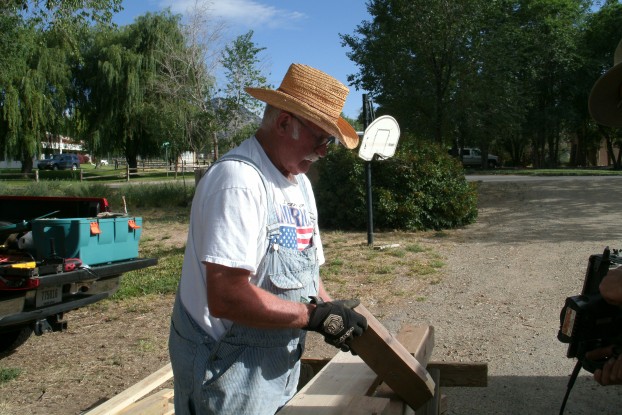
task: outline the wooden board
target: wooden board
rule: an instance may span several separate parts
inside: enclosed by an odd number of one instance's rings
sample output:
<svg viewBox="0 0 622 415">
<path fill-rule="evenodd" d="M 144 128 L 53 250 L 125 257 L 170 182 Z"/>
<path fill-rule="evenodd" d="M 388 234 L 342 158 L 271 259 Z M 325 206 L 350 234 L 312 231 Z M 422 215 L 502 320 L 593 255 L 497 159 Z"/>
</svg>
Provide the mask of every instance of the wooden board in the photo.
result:
<svg viewBox="0 0 622 415">
<path fill-rule="evenodd" d="M 353 339 L 350 346 L 361 358 L 382 380 L 410 406 L 414 409 L 418 408 L 434 396 L 435 384 L 426 369 L 399 342 L 362 304 L 354 309 L 365 317 L 368 323 L 368 329 L 360 336 Z"/>
<path fill-rule="evenodd" d="M 323 368 L 279 411 L 279 415 L 297 415 L 306 414 L 321 415 L 344 414 L 346 406 L 356 413 L 356 401 L 351 398 L 363 399 L 375 381 L 377 375 L 371 369 L 362 359 L 349 353 L 339 352 L 325 364 Z M 379 402 L 385 402 L 378 405 L 388 405 L 388 399 L 376 398 L 381 400 L 372 405 L 372 409 Z"/>
<path fill-rule="evenodd" d="M 413 355 L 420 364 L 425 367 L 431 359 L 434 345 L 434 327 L 426 325 L 422 326 L 403 325 L 395 337 L 404 347 L 409 353 Z"/>
<path fill-rule="evenodd" d="M 174 413 L 174 406 L 172 400 L 174 393 L 172 389 L 163 389 L 132 404 L 118 412 L 117 415 L 162 415 L 170 413 Z"/>
<path fill-rule="evenodd" d="M 449 362 L 439 362 L 433 361 L 428 363 L 427 368 L 440 370 L 440 386 L 451 387 L 487 387 L 487 370 L 488 368 L 486 363 L 471 363 Z"/>
<path fill-rule="evenodd" d="M 366 395 L 376 378 L 376 373 L 358 356 L 353 356 L 351 353 L 339 352 L 302 388 L 298 392 L 298 394 L 323 395 L 342 395 L 361 396 Z"/>
<path fill-rule="evenodd" d="M 298 394 L 277 414 L 314 415 L 379 415 L 384 413 L 389 403 L 389 399 L 379 398 L 364 396 L 338 395 L 333 394 L 329 395 L 320 395 Z"/>
<path fill-rule="evenodd" d="M 171 364 L 168 364 L 139 382 L 83 415 L 105 415 L 116 414 L 152 391 L 167 381 L 172 378 L 173 374 Z"/>
</svg>

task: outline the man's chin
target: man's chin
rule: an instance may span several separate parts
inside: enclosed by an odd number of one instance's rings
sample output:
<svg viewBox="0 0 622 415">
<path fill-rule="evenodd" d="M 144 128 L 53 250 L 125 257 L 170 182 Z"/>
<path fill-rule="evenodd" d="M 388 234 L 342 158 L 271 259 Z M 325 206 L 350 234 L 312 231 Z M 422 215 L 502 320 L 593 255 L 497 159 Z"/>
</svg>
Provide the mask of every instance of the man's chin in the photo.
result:
<svg viewBox="0 0 622 415">
<path fill-rule="evenodd" d="M 303 173 L 307 173 L 314 161 L 306 159 L 304 160 L 298 164 L 297 169 L 298 167 L 298 172 L 297 174 Z"/>
</svg>

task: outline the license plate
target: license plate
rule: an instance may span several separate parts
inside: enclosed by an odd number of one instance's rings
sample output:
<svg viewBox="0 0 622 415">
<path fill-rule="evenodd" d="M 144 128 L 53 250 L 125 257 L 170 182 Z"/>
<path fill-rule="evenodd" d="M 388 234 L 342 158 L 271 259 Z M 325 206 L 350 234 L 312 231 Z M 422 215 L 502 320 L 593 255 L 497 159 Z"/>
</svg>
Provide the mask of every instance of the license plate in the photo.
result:
<svg viewBox="0 0 622 415">
<path fill-rule="evenodd" d="M 62 301 L 62 285 L 57 287 L 41 288 L 37 290 L 36 297 L 36 307 L 40 307 L 58 303 Z"/>
</svg>

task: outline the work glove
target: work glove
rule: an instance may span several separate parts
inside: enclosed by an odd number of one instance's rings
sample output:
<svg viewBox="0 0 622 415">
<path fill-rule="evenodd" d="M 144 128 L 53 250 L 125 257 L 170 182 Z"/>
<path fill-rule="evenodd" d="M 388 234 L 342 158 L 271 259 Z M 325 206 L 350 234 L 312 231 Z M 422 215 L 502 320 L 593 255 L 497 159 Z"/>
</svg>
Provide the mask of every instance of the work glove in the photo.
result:
<svg viewBox="0 0 622 415">
<path fill-rule="evenodd" d="M 350 351 L 349 341 L 356 336 L 360 336 L 367 328 L 367 321 L 365 317 L 353 310 L 353 308 L 359 305 L 360 301 L 356 299 L 350 300 L 341 300 L 329 302 L 325 302 L 319 297 L 310 296 L 311 303 L 316 305 L 310 316 L 306 329 L 317 332 L 323 335 L 326 342 L 346 352 Z"/>
</svg>

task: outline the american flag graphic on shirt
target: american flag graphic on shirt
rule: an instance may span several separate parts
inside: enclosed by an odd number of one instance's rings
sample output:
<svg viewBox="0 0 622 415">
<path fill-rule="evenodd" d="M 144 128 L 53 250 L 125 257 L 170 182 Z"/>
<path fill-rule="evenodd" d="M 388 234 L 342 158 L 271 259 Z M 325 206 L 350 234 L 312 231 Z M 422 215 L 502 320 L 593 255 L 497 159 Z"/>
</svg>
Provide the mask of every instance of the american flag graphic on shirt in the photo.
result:
<svg viewBox="0 0 622 415">
<path fill-rule="evenodd" d="M 279 214 L 280 224 L 280 233 L 276 239 L 277 244 L 283 247 L 293 249 L 303 250 L 312 244 L 313 228 L 313 224 L 309 219 L 307 211 L 303 207 L 293 204 L 284 204 L 280 206 Z"/>
</svg>

